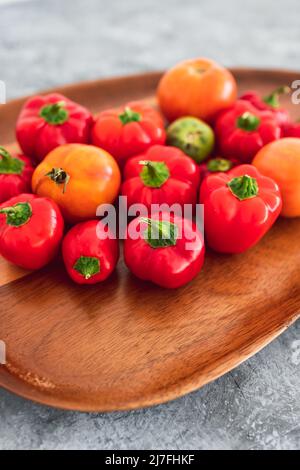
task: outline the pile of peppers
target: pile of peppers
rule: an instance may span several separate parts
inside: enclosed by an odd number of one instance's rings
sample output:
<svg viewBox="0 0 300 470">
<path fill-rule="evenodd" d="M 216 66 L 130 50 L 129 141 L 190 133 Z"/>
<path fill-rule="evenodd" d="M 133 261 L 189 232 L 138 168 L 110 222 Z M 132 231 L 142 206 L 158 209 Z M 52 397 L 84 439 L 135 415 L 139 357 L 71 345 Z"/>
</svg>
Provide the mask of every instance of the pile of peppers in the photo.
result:
<svg viewBox="0 0 300 470">
<path fill-rule="evenodd" d="M 93 284 L 103 282 L 115 271 L 119 258 L 119 243 L 115 233 L 96 217 L 96 209 L 99 204 L 113 204 L 119 195 L 127 197 L 128 206 L 142 205 L 150 212 L 129 218 L 124 245 L 124 260 L 129 270 L 144 283 L 150 281 L 164 288 L 178 288 L 192 281 L 202 271 L 205 255 L 205 244 L 218 253 L 239 254 L 253 247 L 270 229 L 280 214 L 300 217 L 300 142 L 300 123 L 292 122 L 288 112 L 279 102 L 279 96 L 290 91 L 285 85 L 263 98 L 254 91 L 248 91 L 218 113 L 207 123 L 191 116 L 181 117 L 169 131 L 164 117 L 157 108 L 140 101 L 129 102 L 119 107 L 102 111 L 95 116 L 85 107 L 60 94 L 52 94 L 32 97 L 24 104 L 16 123 L 17 146 L 0 146 L 0 254 L 10 262 L 28 270 L 37 270 L 51 262 L 61 250 L 66 272 L 76 284 Z M 151 213 L 152 205 L 184 208 L 187 204 L 193 207 L 194 215 L 197 202 L 204 205 L 204 234 L 194 220 L 173 212 L 162 210 Z M 292 173 L 297 186 L 292 194 L 288 179 Z"/>
</svg>

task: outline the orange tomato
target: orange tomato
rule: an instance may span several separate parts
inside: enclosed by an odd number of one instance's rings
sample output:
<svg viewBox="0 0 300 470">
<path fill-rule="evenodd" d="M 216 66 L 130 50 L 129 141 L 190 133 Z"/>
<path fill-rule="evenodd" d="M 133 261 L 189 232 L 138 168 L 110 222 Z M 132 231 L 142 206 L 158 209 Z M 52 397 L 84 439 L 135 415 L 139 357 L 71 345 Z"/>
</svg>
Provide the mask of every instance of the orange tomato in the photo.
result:
<svg viewBox="0 0 300 470">
<path fill-rule="evenodd" d="M 61 209 L 63 215 L 68 222 L 73 223 L 87 219 L 95 218 L 97 208 L 100 204 L 109 203 L 113 203 L 118 194 L 121 180 L 120 171 L 116 162 L 110 154 L 103 150 L 97 147 L 81 144 L 68 144 L 58 147 L 50 152 L 42 162 L 37 167 L 34 172 L 32 180 L 32 186 L 33 192 L 41 196 L 46 196 L 54 199 Z"/>
<path fill-rule="evenodd" d="M 295 217 L 300 216 L 300 138 L 284 138 L 270 143 L 261 149 L 256 155 L 252 163 L 261 173 L 275 180 L 279 186 L 282 196 L 283 202 L 283 206 L 281 214 L 286 217 Z"/>
<path fill-rule="evenodd" d="M 210 122 L 219 111 L 233 104 L 237 97 L 237 87 L 235 79 L 229 71 L 215 62 L 211 60 L 203 58 L 198 58 L 185 61 L 178 64 L 165 73 L 159 83 L 157 93 L 158 100 L 161 108 L 168 120 L 172 121 L 182 116 L 194 116 Z"/>
</svg>

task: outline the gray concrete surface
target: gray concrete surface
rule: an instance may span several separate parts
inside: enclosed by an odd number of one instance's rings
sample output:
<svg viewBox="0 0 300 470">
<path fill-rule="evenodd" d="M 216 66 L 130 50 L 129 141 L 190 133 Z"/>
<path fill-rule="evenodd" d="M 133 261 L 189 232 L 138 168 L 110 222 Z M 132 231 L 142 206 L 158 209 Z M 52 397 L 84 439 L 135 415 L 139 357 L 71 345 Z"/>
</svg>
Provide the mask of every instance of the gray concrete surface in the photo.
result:
<svg viewBox="0 0 300 470">
<path fill-rule="evenodd" d="M 209 56 L 228 65 L 238 65 L 266 67 L 288 67 L 300 70 L 299 57 L 300 30 L 299 25 L 300 4 L 298 0 L 273 1 L 269 0 L 228 0 L 224 1 L 208 0 L 163 0 L 159 2 L 155 0 L 53 0 L 17 2 L 0 6 L 0 79 L 6 81 L 9 98 L 64 83 L 81 80 L 169 67 L 180 59 L 201 55 Z M 228 449 L 300 449 L 300 394 L 299 390 L 300 342 L 298 322 L 265 349 L 232 372 L 194 393 L 170 403 L 150 409 L 110 414 L 88 414 L 60 411 L 37 405 L 0 390 L 0 449 L 7 449 Z"/>
</svg>

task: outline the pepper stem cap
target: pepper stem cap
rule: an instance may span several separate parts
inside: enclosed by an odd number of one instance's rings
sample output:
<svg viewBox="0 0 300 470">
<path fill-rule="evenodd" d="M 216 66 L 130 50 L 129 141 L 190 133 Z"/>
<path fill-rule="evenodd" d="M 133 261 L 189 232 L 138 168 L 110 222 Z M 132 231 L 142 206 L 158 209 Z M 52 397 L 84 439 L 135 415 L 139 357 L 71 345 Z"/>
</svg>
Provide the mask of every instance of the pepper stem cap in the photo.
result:
<svg viewBox="0 0 300 470">
<path fill-rule="evenodd" d="M 235 197 L 241 201 L 244 200 L 256 197 L 258 193 L 259 189 L 258 184 L 256 179 L 247 175 L 236 177 L 227 183 L 228 188 Z"/>
<path fill-rule="evenodd" d="M 160 220 L 142 217 L 141 216 L 140 221 L 146 223 L 148 227 L 143 234 L 145 240 L 153 249 L 160 248 L 164 248 L 177 245 L 176 244 L 178 233 L 178 229 L 177 225 L 169 221 L 165 220 Z"/>
<path fill-rule="evenodd" d="M 66 103 L 64 101 L 60 101 L 52 104 L 48 104 L 42 107 L 40 111 L 40 117 L 42 117 L 48 124 L 53 125 L 55 126 L 64 124 L 69 118 L 69 113 L 65 106 Z"/>
<path fill-rule="evenodd" d="M 32 210 L 31 205 L 27 202 L 20 202 L 12 206 L 5 207 L 0 210 L 0 214 L 6 214 L 6 224 L 15 227 L 19 227 L 27 223 L 30 219 L 32 215 Z"/>
<path fill-rule="evenodd" d="M 159 188 L 168 180 L 170 176 L 170 172 L 168 166 L 164 162 L 148 161 L 140 161 L 139 164 L 143 166 L 140 176 L 145 186 L 155 188 Z"/>
</svg>

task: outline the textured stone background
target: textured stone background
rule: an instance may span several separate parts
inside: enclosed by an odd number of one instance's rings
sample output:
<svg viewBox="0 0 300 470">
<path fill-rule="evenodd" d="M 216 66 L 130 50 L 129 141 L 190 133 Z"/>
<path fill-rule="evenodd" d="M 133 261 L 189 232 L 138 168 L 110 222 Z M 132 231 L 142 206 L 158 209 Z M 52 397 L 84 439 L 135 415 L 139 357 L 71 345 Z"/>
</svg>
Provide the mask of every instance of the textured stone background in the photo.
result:
<svg viewBox="0 0 300 470">
<path fill-rule="evenodd" d="M 299 26 L 300 0 L 273 1 L 269 0 L 228 0 L 224 1 L 208 0 L 163 0 L 159 2 L 155 0 L 46 0 L 24 2 L 0 0 L 0 79 L 6 81 L 9 98 L 64 83 L 86 79 L 164 68 L 181 59 L 201 55 L 209 56 L 227 65 L 300 68 L 299 59 L 300 30 Z M 110 414 L 83 414 L 50 409 L 23 400 L 0 390 L 0 449 L 7 449 L 157 449 L 300 449 L 300 380 L 299 376 L 300 356 L 299 322 L 262 351 L 232 372 L 194 393 L 170 403 L 150 409 Z"/>
</svg>

